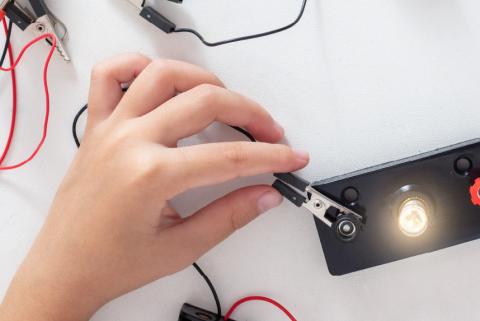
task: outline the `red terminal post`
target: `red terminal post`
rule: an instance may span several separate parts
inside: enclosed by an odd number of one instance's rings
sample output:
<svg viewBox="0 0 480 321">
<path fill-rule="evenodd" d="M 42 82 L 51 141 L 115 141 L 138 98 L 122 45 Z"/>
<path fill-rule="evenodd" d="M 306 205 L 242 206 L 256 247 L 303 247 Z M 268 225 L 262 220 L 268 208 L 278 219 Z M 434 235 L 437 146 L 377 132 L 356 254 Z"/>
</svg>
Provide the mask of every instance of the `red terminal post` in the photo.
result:
<svg viewBox="0 0 480 321">
<path fill-rule="evenodd" d="M 477 178 L 475 181 L 474 185 L 471 186 L 470 191 L 471 198 L 472 204 L 477 205 L 475 206 L 480 206 L 480 178 Z"/>
</svg>

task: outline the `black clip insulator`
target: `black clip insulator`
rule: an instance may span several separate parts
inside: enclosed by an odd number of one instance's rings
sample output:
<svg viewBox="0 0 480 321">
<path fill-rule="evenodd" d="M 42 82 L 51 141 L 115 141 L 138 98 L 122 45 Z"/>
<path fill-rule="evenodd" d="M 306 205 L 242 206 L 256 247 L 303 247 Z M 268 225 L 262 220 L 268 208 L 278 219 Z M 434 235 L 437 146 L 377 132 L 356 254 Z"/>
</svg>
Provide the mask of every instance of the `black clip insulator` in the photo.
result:
<svg viewBox="0 0 480 321">
<path fill-rule="evenodd" d="M 4 9 L 5 12 L 8 17 L 23 31 L 35 21 L 32 17 L 28 16 L 24 11 L 17 7 L 13 1 L 8 3 Z"/>
<path fill-rule="evenodd" d="M 224 316 L 219 316 L 216 314 L 207 310 L 185 303 L 182 308 L 180 314 L 178 321 L 207 321 L 224 320 Z M 230 319 L 227 321 L 234 321 L 236 320 Z"/>
<path fill-rule="evenodd" d="M 141 10 L 140 15 L 141 16 L 148 21 L 166 33 L 171 33 L 176 30 L 176 25 L 171 21 L 157 11 L 153 8 L 149 6 L 146 6 Z"/>
<path fill-rule="evenodd" d="M 306 198 L 302 195 L 289 186 L 283 182 L 277 179 L 273 184 L 272 187 L 274 188 L 282 195 L 291 202 L 298 207 L 300 207 L 306 202 Z"/>
<path fill-rule="evenodd" d="M 307 181 L 291 173 L 275 173 L 274 176 L 280 180 L 290 185 L 303 192 L 305 192 L 307 187 L 311 184 Z"/>
</svg>

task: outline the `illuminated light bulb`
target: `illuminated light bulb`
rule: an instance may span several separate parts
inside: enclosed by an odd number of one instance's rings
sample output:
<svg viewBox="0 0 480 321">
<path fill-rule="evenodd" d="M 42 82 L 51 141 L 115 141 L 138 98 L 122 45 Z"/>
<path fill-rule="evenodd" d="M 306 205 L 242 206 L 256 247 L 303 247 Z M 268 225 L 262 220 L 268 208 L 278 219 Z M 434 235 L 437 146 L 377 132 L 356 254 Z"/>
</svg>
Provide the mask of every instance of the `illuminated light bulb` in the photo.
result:
<svg viewBox="0 0 480 321">
<path fill-rule="evenodd" d="M 428 207 L 421 199 L 411 198 L 402 203 L 400 207 L 398 221 L 399 227 L 402 233 L 410 237 L 417 237 L 423 234 L 427 230 L 428 226 Z"/>
</svg>

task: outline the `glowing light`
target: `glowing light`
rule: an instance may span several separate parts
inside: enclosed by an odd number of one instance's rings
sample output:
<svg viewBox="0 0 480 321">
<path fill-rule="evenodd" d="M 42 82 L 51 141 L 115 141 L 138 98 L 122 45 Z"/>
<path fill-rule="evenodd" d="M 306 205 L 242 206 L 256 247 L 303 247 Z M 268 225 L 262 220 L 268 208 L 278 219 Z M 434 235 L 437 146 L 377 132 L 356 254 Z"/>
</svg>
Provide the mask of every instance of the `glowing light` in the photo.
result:
<svg viewBox="0 0 480 321">
<path fill-rule="evenodd" d="M 427 230 L 428 226 L 428 206 L 420 199 L 413 198 L 411 199 L 407 199 L 400 207 L 398 221 L 399 227 L 402 233 L 410 237 L 417 237 L 423 234 Z"/>
</svg>

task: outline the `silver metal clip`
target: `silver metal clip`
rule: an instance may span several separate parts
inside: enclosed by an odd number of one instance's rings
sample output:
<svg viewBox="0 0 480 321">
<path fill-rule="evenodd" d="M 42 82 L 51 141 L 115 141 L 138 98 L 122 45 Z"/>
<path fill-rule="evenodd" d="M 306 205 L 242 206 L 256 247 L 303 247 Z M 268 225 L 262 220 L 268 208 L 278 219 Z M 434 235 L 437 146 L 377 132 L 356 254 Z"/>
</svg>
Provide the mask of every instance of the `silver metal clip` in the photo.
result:
<svg viewBox="0 0 480 321">
<path fill-rule="evenodd" d="M 21 5 L 16 1 L 10 0 L 0 0 L 0 8 L 4 10 L 9 19 L 15 23 L 21 30 L 28 30 L 37 36 L 41 36 L 50 33 L 56 36 L 56 49 L 63 59 L 67 62 L 71 60 L 62 41 L 66 38 L 67 30 L 65 26 L 50 10 L 43 0 L 29 0 L 29 6 Z M 59 36 L 56 30 L 56 26 L 63 30 L 63 35 Z M 52 44 L 51 39 L 46 41 Z"/>
<path fill-rule="evenodd" d="M 70 63 L 71 59 L 64 46 L 61 37 L 59 37 L 49 16 L 45 15 L 40 17 L 25 30 L 28 30 L 37 36 L 41 36 L 49 33 L 54 34 L 56 38 L 56 50 L 62 57 L 66 61 Z"/>
<path fill-rule="evenodd" d="M 365 218 L 355 211 L 344 206 L 316 190 L 310 183 L 290 173 L 284 174 L 274 174 L 278 179 L 274 182 L 273 187 L 279 191 L 282 195 L 298 207 L 302 207 L 306 209 L 322 222 L 334 231 L 338 238 L 342 241 L 348 242 L 353 241 L 356 237 Z M 333 213 L 329 213 L 330 208 L 334 210 Z"/>
<path fill-rule="evenodd" d="M 332 200 L 326 196 L 320 193 L 314 189 L 310 186 L 306 187 L 306 192 L 311 196 L 307 200 L 303 205 L 303 207 L 310 211 L 312 214 L 326 224 L 327 226 L 332 227 L 334 222 L 326 216 L 328 209 L 333 208 L 339 211 L 339 215 L 351 214 L 360 221 L 364 218 L 359 214 L 352 210 Z"/>
</svg>

